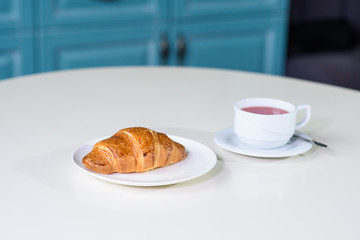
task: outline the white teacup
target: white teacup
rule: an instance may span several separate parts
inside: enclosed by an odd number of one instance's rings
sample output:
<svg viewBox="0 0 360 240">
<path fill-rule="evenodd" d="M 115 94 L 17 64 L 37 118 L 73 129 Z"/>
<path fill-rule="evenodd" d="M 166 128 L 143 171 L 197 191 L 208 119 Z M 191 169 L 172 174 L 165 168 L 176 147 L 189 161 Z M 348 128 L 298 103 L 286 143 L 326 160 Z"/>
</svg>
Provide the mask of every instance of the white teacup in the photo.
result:
<svg viewBox="0 0 360 240">
<path fill-rule="evenodd" d="M 296 129 L 303 127 L 310 121 L 311 109 L 309 105 L 295 105 L 282 100 L 267 98 L 249 98 L 247 99 L 240 100 L 234 104 L 234 131 L 241 142 L 249 146 L 265 149 L 268 149 L 280 147 L 286 144 L 290 140 Z M 305 109 L 304 119 L 297 123 L 297 114 L 300 109 Z"/>
</svg>

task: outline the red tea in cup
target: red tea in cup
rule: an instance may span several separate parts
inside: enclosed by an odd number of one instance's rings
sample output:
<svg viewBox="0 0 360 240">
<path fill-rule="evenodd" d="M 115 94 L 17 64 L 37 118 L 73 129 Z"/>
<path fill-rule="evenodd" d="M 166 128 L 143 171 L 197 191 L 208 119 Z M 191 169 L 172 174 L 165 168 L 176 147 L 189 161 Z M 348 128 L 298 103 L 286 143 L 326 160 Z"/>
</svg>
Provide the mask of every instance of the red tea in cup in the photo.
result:
<svg viewBox="0 0 360 240">
<path fill-rule="evenodd" d="M 273 107 L 259 106 L 255 106 L 253 107 L 248 107 L 242 108 L 242 110 L 248 112 L 257 114 L 270 115 L 274 115 L 290 113 L 288 111 L 278 108 Z"/>
</svg>

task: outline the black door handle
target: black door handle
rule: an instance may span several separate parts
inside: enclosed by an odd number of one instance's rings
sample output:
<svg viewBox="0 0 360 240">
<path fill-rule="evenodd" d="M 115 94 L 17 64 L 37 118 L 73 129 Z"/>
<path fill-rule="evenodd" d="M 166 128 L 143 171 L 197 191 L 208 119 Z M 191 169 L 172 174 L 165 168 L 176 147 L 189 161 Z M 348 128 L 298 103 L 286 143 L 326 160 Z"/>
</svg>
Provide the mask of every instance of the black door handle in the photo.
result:
<svg viewBox="0 0 360 240">
<path fill-rule="evenodd" d="M 162 38 L 161 36 L 160 47 L 160 54 L 163 61 L 166 61 L 168 57 L 169 53 L 169 44 L 168 39 L 166 34 L 163 34 Z"/>
<path fill-rule="evenodd" d="M 178 59 L 183 60 L 184 57 L 186 52 L 186 46 L 185 39 L 183 35 L 179 35 L 177 38 L 176 47 L 177 51 L 177 55 Z"/>
</svg>

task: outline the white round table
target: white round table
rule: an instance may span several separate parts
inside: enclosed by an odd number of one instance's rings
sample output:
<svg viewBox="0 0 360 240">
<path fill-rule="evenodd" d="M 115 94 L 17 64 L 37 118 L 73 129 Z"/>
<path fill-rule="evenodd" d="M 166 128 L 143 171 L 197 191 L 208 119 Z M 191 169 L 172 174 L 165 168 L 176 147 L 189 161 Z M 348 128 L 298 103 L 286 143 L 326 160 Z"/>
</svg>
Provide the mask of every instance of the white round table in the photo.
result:
<svg viewBox="0 0 360 240">
<path fill-rule="evenodd" d="M 359 154 L 360 92 L 348 89 L 289 78 L 244 72 L 209 69 L 165 67 L 119 67 L 63 71 L 26 76 L 0 81 L 0 219 L 1 239 L 97 239 L 209 239 L 236 239 L 317 240 L 360 239 L 360 159 Z M 84 143 L 100 137 L 110 135 L 125 127 L 144 126 L 169 134 L 191 139 L 206 145 L 217 154 L 217 165 L 208 173 L 195 179 L 177 184 L 154 187 L 135 187 L 110 183 L 95 178 L 78 169 L 72 162 L 72 156 L 75 150 Z M 268 159 L 241 155 L 222 149 L 213 142 L 213 135 L 222 129 L 233 126 L 233 102 L 246 97 L 269 97 L 282 99 L 297 104 L 311 104 L 312 116 L 310 123 L 300 130 L 319 141 L 328 144 L 329 148 L 323 149 L 315 146 L 305 153 L 290 157 Z"/>
</svg>

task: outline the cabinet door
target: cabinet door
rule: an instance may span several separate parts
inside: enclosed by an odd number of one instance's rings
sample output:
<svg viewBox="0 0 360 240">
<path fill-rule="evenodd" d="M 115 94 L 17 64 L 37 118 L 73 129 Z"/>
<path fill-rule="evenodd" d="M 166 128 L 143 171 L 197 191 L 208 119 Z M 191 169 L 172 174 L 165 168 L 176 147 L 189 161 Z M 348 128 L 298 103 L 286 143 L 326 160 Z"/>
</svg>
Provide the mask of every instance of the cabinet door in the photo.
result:
<svg viewBox="0 0 360 240">
<path fill-rule="evenodd" d="M 106 30 L 98 30 L 83 32 L 80 31 L 67 33 L 56 33 L 54 32 L 44 33 L 41 40 L 42 44 L 41 55 L 42 71 L 48 71 L 62 69 L 82 68 L 87 67 L 114 66 L 137 65 L 156 65 L 161 64 L 160 54 L 158 52 L 158 47 L 160 35 L 159 29 L 149 27 L 147 28 L 135 28 L 127 30 L 118 29 Z"/>
<path fill-rule="evenodd" d="M 32 19 L 32 0 L 0 0 L 0 29 L 11 29 L 27 27 L 31 27 L 33 22 Z"/>
<path fill-rule="evenodd" d="M 106 22 L 111 25 L 111 21 L 116 21 L 119 25 L 119 21 L 123 21 L 123 24 L 129 24 L 125 21 L 132 20 L 143 20 L 148 21 L 156 18 L 165 17 L 167 8 L 167 0 L 123 0 L 119 1 L 115 0 L 35 0 L 39 2 L 40 21 L 42 26 L 49 26 L 69 24 L 96 23 Z"/>
<path fill-rule="evenodd" d="M 223 15 L 229 17 L 229 15 L 233 14 L 237 16 L 242 15 L 242 17 L 246 16 L 248 17 L 254 15 L 263 16 L 264 12 L 268 13 L 274 10 L 284 10 L 288 8 L 289 0 L 224 0 L 220 1 L 216 0 L 189 0 L 185 1 L 181 0 L 176 0 L 175 5 L 175 16 L 179 18 L 180 17 L 188 17 L 211 16 L 219 16 Z"/>
<path fill-rule="evenodd" d="M 285 42 L 285 21 L 281 20 L 271 20 L 267 21 L 244 21 L 223 23 L 195 25 L 180 25 L 175 28 L 173 37 L 176 44 L 176 53 L 172 60 L 172 64 L 178 65 L 208 67 L 232 69 L 277 74 L 282 74 L 284 68 Z"/>
<path fill-rule="evenodd" d="M 14 36 L 0 37 L 0 79 L 9 78 L 16 76 L 33 73 L 34 72 L 33 63 L 33 40 L 31 36 L 27 36 Z"/>
</svg>

